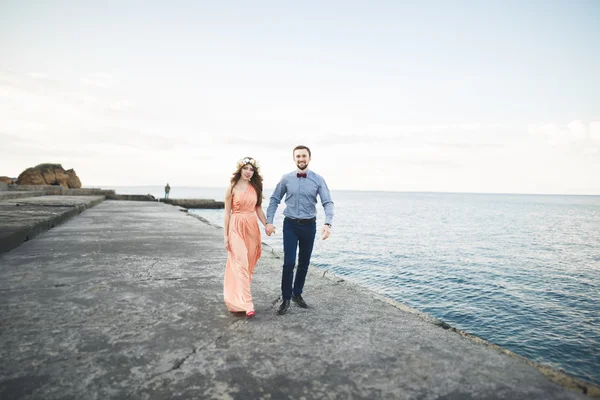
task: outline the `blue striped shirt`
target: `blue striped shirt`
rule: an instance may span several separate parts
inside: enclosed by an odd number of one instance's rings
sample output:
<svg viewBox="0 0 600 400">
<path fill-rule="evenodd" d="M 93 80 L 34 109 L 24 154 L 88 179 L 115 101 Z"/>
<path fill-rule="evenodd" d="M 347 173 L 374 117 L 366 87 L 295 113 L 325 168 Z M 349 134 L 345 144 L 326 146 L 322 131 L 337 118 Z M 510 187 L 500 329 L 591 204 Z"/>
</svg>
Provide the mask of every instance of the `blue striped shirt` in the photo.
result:
<svg viewBox="0 0 600 400">
<path fill-rule="evenodd" d="M 320 175 L 308 170 L 306 178 L 297 177 L 297 171 L 283 175 L 270 198 L 269 205 L 267 211 L 267 223 L 272 224 L 277 208 L 285 194 L 285 199 L 286 207 L 283 214 L 286 217 L 297 219 L 308 219 L 316 217 L 316 213 L 317 196 L 318 194 L 325 212 L 325 223 L 332 224 L 334 212 L 334 204 L 331 198 L 330 192 L 325 181 Z"/>
</svg>

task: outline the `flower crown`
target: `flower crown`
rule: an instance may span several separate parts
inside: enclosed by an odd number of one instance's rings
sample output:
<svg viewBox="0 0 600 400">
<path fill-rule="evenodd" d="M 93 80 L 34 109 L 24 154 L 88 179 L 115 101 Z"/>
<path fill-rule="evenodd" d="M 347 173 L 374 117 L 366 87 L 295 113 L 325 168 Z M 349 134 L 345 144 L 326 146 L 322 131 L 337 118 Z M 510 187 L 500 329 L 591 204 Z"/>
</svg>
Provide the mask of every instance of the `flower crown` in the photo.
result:
<svg viewBox="0 0 600 400">
<path fill-rule="evenodd" d="M 237 167 L 240 168 L 247 164 L 251 164 L 255 169 L 259 169 L 259 164 L 257 160 L 247 157 L 246 158 L 240 159 L 237 164 Z"/>
</svg>

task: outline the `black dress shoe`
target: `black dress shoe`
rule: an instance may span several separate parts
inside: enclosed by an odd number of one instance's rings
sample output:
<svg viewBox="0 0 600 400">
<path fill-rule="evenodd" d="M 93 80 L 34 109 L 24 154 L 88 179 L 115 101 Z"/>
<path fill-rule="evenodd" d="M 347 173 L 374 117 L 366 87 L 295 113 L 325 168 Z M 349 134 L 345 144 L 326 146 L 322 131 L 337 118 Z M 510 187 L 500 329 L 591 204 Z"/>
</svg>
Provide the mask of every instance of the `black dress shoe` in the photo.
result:
<svg viewBox="0 0 600 400">
<path fill-rule="evenodd" d="M 294 301 L 299 307 L 304 308 L 308 308 L 308 306 L 301 296 L 302 295 L 292 296 L 292 301 Z"/>
<path fill-rule="evenodd" d="M 285 314 L 288 310 L 290 306 L 290 300 L 283 300 L 277 312 L 280 316 L 281 315 Z"/>
</svg>

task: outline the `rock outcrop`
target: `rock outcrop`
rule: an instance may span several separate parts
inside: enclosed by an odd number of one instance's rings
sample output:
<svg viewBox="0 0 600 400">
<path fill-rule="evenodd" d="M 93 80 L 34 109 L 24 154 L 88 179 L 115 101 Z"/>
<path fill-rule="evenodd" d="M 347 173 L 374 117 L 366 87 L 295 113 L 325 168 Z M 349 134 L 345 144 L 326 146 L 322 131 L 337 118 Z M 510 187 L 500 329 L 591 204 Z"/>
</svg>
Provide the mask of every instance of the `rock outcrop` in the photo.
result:
<svg viewBox="0 0 600 400">
<path fill-rule="evenodd" d="M 66 171 L 66 173 L 68 177 L 67 183 L 69 188 L 81 188 L 81 182 L 79 178 L 73 169 L 70 169 Z"/>
<path fill-rule="evenodd" d="M 0 182 L 1 182 L 5 183 L 9 185 L 11 184 L 15 184 L 15 178 L 11 178 L 6 176 L 0 176 Z"/>
<path fill-rule="evenodd" d="M 35 167 L 26 169 L 19 176 L 16 183 L 20 185 L 55 185 L 67 188 L 81 188 L 81 181 L 73 169 L 65 171 L 61 164 L 40 164 Z"/>
</svg>

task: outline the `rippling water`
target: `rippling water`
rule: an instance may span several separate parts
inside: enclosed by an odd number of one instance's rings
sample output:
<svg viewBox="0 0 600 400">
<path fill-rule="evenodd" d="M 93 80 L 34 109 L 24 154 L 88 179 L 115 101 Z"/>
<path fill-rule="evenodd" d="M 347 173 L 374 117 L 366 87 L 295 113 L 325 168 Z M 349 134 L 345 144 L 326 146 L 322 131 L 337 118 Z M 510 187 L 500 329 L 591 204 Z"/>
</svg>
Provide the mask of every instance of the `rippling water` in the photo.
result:
<svg viewBox="0 0 600 400">
<path fill-rule="evenodd" d="M 328 270 L 436 317 L 456 327 L 534 360 L 600 385 L 600 196 L 556 196 L 365 192 L 337 191 L 332 193 L 337 208 L 332 236 L 328 241 L 317 240 L 311 264 Z M 177 197 L 206 197 L 222 200 L 224 189 L 184 188 L 171 193 Z M 282 252 L 281 222 L 283 206 L 279 207 L 276 222 L 278 236 L 262 238 L 267 243 Z M 223 210 L 198 210 L 194 212 L 222 227 Z M 160 189 L 146 192 L 160 195 Z M 321 207 L 319 221 L 324 221 Z"/>
</svg>

